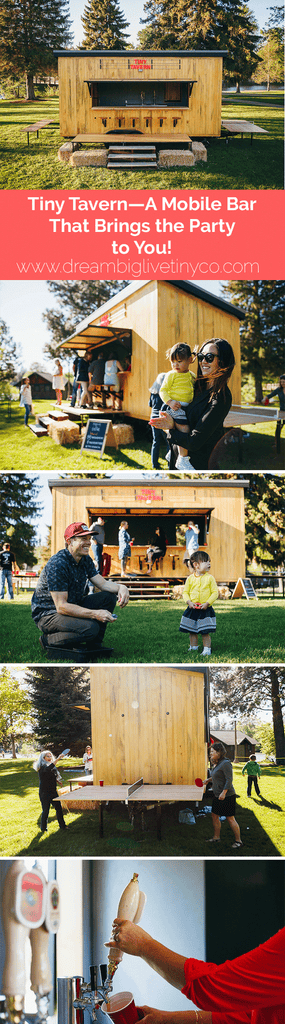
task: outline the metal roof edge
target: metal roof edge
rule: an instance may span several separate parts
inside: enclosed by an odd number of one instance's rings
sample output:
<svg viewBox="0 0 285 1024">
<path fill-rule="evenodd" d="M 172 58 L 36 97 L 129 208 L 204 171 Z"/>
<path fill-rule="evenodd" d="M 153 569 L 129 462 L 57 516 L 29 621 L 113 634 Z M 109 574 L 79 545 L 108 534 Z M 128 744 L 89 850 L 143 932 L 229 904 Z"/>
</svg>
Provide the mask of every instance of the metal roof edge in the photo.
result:
<svg viewBox="0 0 285 1024">
<path fill-rule="evenodd" d="M 169 56 L 186 57 L 191 56 L 207 57 L 226 56 L 229 50 L 167 50 L 110 50 L 106 49 L 102 50 L 97 49 L 89 50 L 82 49 L 76 50 L 66 50 L 57 50 L 53 51 L 55 56 L 69 56 L 73 57 L 84 56 L 97 56 L 99 57 L 108 55 L 108 57 L 136 57 L 140 56 L 145 57 L 162 57 Z"/>
<path fill-rule="evenodd" d="M 128 482 L 126 479 L 121 481 L 117 478 L 102 478 L 98 479 L 90 478 L 86 478 L 82 479 L 78 478 L 68 479 L 60 478 L 48 480 L 48 485 L 51 490 L 58 487 L 76 487 L 80 486 L 85 487 L 92 487 L 127 486 L 152 486 L 156 488 L 163 487 L 172 487 L 199 488 L 211 486 L 216 487 L 238 487 L 248 488 L 250 481 L 245 478 L 231 480 L 219 478 L 214 480 L 208 477 L 203 480 L 199 479 L 187 480 L 153 479 L 151 474 L 149 478 L 133 478 Z"/>
</svg>

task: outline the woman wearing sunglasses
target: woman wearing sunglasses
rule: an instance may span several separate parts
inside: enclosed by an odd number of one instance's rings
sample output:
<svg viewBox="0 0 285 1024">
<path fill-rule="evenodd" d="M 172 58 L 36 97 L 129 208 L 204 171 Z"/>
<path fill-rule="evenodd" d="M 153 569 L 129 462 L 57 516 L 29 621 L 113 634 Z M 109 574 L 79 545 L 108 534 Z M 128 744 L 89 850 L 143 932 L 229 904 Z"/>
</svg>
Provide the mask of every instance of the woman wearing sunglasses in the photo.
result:
<svg viewBox="0 0 285 1024">
<path fill-rule="evenodd" d="M 184 435 L 183 442 L 188 450 L 190 459 L 195 469 L 207 469 L 210 456 L 213 449 L 224 433 L 223 424 L 232 404 L 232 397 L 227 383 L 234 369 L 235 361 L 233 350 L 231 346 L 225 339 L 214 338 L 205 342 L 198 353 L 198 372 L 195 384 L 193 401 L 185 410 L 187 420 L 189 428 L 189 434 Z M 181 438 L 178 431 L 175 427 L 173 418 L 169 414 L 161 413 L 155 424 L 157 429 L 166 429 L 170 431 L 170 445 L 179 445 Z M 174 459 L 169 468 L 175 468 Z"/>
</svg>

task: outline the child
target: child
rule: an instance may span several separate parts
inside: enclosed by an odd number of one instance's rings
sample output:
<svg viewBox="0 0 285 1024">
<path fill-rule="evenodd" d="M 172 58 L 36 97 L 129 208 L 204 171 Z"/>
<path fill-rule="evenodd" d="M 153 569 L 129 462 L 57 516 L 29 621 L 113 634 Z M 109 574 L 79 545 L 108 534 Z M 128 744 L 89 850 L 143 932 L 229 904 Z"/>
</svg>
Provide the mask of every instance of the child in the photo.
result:
<svg viewBox="0 0 285 1024">
<path fill-rule="evenodd" d="M 83 762 L 86 774 L 92 774 L 93 770 L 92 750 L 90 745 L 86 745 L 85 752 L 83 756 Z"/>
<path fill-rule="evenodd" d="M 215 579 L 209 572 L 211 564 L 209 555 L 204 551 L 197 550 L 190 557 L 190 564 L 194 571 L 187 579 L 183 595 L 187 603 L 187 607 L 182 616 L 180 624 L 180 632 L 190 632 L 191 637 L 189 650 L 193 652 L 198 650 L 198 634 L 202 634 L 203 644 L 203 656 L 211 656 L 211 646 L 210 633 L 216 632 L 216 618 L 212 607 L 213 603 L 218 597 L 218 589 Z"/>
<path fill-rule="evenodd" d="M 260 791 L 257 779 L 257 776 L 261 776 L 261 770 L 259 765 L 256 760 L 256 756 L 253 754 L 245 765 L 242 771 L 242 776 L 246 772 L 248 777 L 247 786 L 247 794 L 250 798 L 251 794 L 252 784 L 253 783 L 257 795 L 260 795 Z"/>
<path fill-rule="evenodd" d="M 189 433 L 189 429 L 186 416 L 185 409 L 193 400 L 194 388 L 194 376 L 189 369 L 191 362 L 195 360 L 195 355 L 191 356 L 191 347 L 187 344 L 179 344 L 172 347 L 166 354 L 170 361 L 173 369 L 166 374 L 161 388 L 159 394 L 167 409 L 172 415 L 178 430 L 185 433 Z M 179 445 L 179 455 L 176 465 L 176 469 L 185 470 L 193 469 L 189 458 L 187 449 Z"/>
</svg>

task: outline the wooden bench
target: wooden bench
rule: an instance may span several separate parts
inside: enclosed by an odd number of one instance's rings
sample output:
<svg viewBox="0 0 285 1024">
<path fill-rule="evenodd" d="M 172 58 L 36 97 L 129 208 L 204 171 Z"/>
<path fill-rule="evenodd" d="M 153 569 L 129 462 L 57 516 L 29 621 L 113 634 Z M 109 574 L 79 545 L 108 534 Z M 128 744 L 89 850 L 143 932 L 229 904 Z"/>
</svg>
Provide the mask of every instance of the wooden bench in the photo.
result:
<svg viewBox="0 0 285 1024">
<path fill-rule="evenodd" d="M 23 131 L 27 133 L 27 143 L 29 147 L 29 133 L 36 133 L 38 139 L 40 130 L 56 124 L 53 119 L 43 119 L 19 130 Z"/>
</svg>

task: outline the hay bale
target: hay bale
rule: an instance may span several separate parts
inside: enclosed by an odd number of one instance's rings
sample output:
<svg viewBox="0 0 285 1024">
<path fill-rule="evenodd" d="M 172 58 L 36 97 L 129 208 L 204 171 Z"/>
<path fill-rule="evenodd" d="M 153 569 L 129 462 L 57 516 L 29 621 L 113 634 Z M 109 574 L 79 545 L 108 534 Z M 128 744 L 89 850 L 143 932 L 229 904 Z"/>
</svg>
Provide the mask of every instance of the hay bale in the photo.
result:
<svg viewBox="0 0 285 1024">
<path fill-rule="evenodd" d="M 69 141 L 63 144 L 60 148 L 58 152 L 58 160 L 62 162 L 69 162 L 71 155 L 74 151 L 79 149 L 79 144 L 75 142 Z"/>
<path fill-rule="evenodd" d="M 207 150 L 203 143 L 199 142 L 193 142 L 192 145 L 192 151 L 194 155 L 195 159 L 195 162 L 200 161 L 208 162 L 207 161 Z"/>
<path fill-rule="evenodd" d="M 122 423 L 117 424 L 113 424 L 113 430 L 118 444 L 121 445 L 131 444 L 134 443 L 134 434 L 133 429 L 130 425 Z"/>
<path fill-rule="evenodd" d="M 195 156 L 193 152 L 189 150 L 161 150 L 159 154 L 158 167 L 160 169 L 165 168 L 169 168 L 177 166 L 182 166 L 189 167 L 194 166 L 195 162 Z"/>
<path fill-rule="evenodd" d="M 70 157 L 70 165 L 73 167 L 82 167 L 86 166 L 99 167 L 106 167 L 108 154 L 107 149 L 99 149 L 97 150 L 81 150 L 81 151 L 72 153 Z"/>
<path fill-rule="evenodd" d="M 227 599 L 231 598 L 231 592 L 228 586 L 226 585 L 221 585 L 218 587 L 219 599 Z"/>
<path fill-rule="evenodd" d="M 70 790 L 67 786 L 65 787 L 60 787 L 60 791 L 59 793 L 62 807 L 63 811 L 92 811 L 96 810 L 99 806 L 99 802 L 95 800 L 91 800 L 90 802 L 83 801 L 80 797 L 80 789 L 84 787 L 80 786 L 78 788 L 78 800 L 74 800 L 70 801 Z"/>
<path fill-rule="evenodd" d="M 48 434 L 57 445 L 68 445 L 77 444 L 79 441 L 79 425 L 68 420 L 64 420 L 59 422 L 52 421 L 47 425 Z"/>
</svg>

